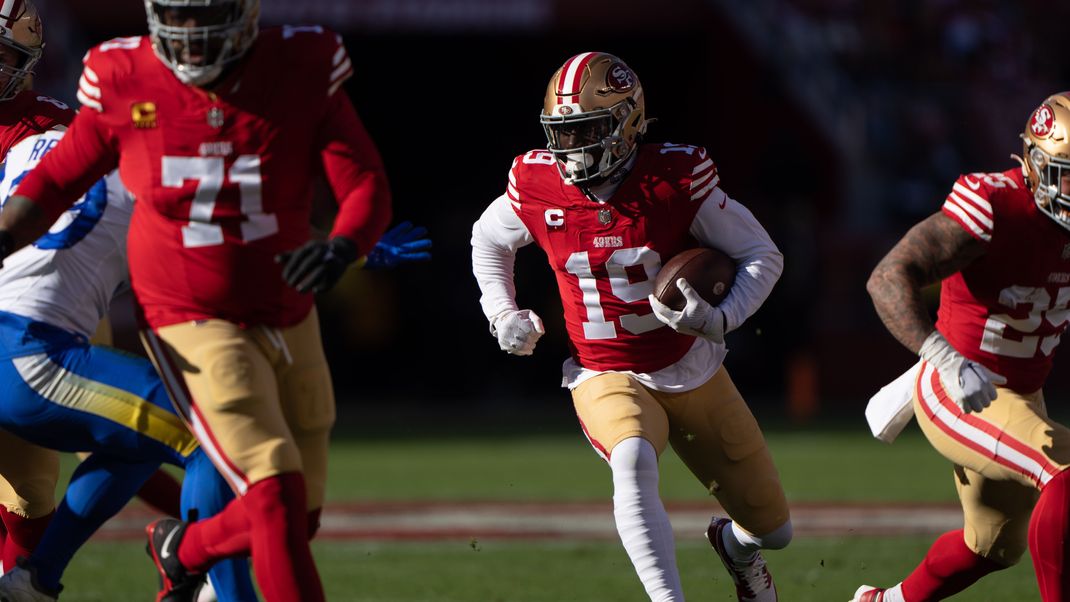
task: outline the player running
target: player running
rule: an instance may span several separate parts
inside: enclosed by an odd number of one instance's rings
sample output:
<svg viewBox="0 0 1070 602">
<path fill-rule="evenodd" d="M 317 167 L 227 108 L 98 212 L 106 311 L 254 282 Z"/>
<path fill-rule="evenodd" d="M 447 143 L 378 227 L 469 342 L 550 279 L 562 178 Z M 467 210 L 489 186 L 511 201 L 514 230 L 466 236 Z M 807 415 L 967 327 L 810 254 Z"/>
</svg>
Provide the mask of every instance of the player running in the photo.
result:
<svg viewBox="0 0 1070 602">
<path fill-rule="evenodd" d="M 1070 600 L 1070 574 L 1066 569 L 1070 530 L 1070 430 L 1048 418 L 1041 389 L 1052 366 L 1054 353 L 1070 314 L 1070 92 L 1053 95 L 1033 112 L 1025 128 L 1023 165 L 1003 172 L 962 175 L 954 185 L 941 210 L 913 227 L 876 267 L 866 287 L 887 330 L 922 359 L 908 395 L 923 432 L 937 450 L 954 464 L 955 483 L 965 516 L 965 527 L 939 537 L 919 566 L 904 581 L 886 590 L 862 585 L 855 594 L 855 602 L 923 602 L 946 599 L 988 574 L 1016 564 L 1029 546 L 1043 602 Z M 938 315 L 935 327 L 922 300 L 922 287 L 942 282 Z"/>
<path fill-rule="evenodd" d="M 218 516 L 189 525 L 166 518 L 149 526 L 150 549 L 162 577 L 161 599 L 200 575 L 218 559 L 251 553 L 260 589 L 268 601 L 323 601 L 323 590 L 307 543 L 317 526 L 325 487 L 328 435 L 334 420 L 334 399 L 311 294 L 331 287 L 348 266 L 370 250 L 390 219 L 390 198 L 380 158 L 342 87 L 353 71 L 339 36 L 318 26 L 272 28 L 258 33 L 258 0 L 148 0 L 149 36 L 108 41 L 88 52 L 78 94 L 82 108 L 63 140 L 21 184 L 0 217 L 0 256 L 36 239 L 63 210 L 102 176 L 116 167 L 136 199 L 128 239 L 131 284 L 145 322 L 144 339 L 165 383 L 203 448 L 242 499 L 230 503 Z M 309 217 L 314 177 L 323 172 L 341 206 L 328 241 L 310 240 Z"/>
<path fill-rule="evenodd" d="M 755 312 L 771 291 L 782 270 L 782 256 L 752 213 L 721 191 L 716 167 L 703 148 L 676 144 L 640 144 L 647 127 L 642 87 L 635 75 L 618 57 L 589 51 L 569 59 L 550 80 L 541 119 L 549 142 L 547 150 L 533 150 L 514 159 L 505 193 L 491 204 L 472 229 L 473 267 L 482 292 L 481 304 L 502 349 L 516 355 L 530 355 L 543 331 L 541 318 L 516 304 L 513 271 L 515 251 L 535 241 L 545 252 L 557 277 L 573 356 L 564 363 L 564 378 L 586 437 L 612 469 L 614 516 L 621 539 L 651 600 L 683 600 L 671 526 L 658 493 L 658 457 L 668 443 L 732 518 L 713 517 L 706 535 L 732 576 L 739 601 L 776 601 L 776 587 L 758 550 L 784 548 L 793 536 L 787 503 L 777 473 L 757 423 L 721 363 L 726 353 L 723 337 Z M 734 258 L 739 266 L 735 285 L 719 308 L 704 302 L 682 279 L 679 284 L 689 300 L 683 311 L 676 312 L 652 298 L 653 280 L 664 260 L 695 246 L 716 247 Z"/>
</svg>

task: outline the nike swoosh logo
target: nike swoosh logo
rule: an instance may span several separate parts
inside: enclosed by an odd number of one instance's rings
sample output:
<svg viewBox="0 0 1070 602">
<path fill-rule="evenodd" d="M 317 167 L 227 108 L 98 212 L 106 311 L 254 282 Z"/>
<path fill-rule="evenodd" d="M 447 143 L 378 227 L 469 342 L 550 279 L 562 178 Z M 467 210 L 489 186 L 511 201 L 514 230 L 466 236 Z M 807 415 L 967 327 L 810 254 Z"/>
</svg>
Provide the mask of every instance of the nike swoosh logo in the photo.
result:
<svg viewBox="0 0 1070 602">
<path fill-rule="evenodd" d="M 170 545 L 173 538 L 179 529 L 174 529 L 168 534 L 163 543 L 160 555 L 161 559 L 165 559 L 169 558 L 172 554 L 170 549 Z"/>
<path fill-rule="evenodd" d="M 981 182 L 972 180 L 967 176 L 963 176 L 964 182 L 973 190 L 977 190 L 981 187 Z"/>
<path fill-rule="evenodd" d="M 726 205 L 728 197 L 725 195 L 719 206 L 720 209 L 724 209 Z"/>
</svg>

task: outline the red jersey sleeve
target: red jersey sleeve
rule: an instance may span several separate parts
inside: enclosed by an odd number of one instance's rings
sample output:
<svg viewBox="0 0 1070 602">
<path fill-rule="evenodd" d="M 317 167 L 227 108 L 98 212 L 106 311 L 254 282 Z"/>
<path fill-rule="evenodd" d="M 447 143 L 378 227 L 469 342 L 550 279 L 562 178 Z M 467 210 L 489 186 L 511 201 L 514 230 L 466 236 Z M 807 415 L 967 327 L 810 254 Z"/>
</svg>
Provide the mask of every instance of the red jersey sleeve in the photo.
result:
<svg viewBox="0 0 1070 602">
<path fill-rule="evenodd" d="M 317 79 L 325 77 L 326 95 L 326 110 L 318 132 L 324 171 L 339 205 L 339 211 L 330 236 L 343 236 L 355 242 L 361 255 L 367 254 L 382 235 L 391 219 L 391 196 L 386 176 L 379 153 L 341 85 L 353 75 L 352 65 L 340 35 L 323 29 L 323 35 L 316 35 L 310 40 L 315 51 L 308 54 L 316 63 L 309 65 L 311 71 L 324 70 L 311 75 Z"/>
<path fill-rule="evenodd" d="M 994 215 L 990 196 L 993 186 L 984 180 L 1003 174 L 970 174 L 960 176 L 942 206 L 941 211 L 957 223 L 975 238 L 987 243 L 991 240 L 994 227 Z"/>
<path fill-rule="evenodd" d="M 101 122 L 100 114 L 92 110 L 82 110 L 77 115 L 62 140 L 18 186 L 16 193 L 29 198 L 44 211 L 50 223 L 56 219 L 91 187 L 98 180 L 118 166 L 118 155 L 107 134 L 107 128 Z"/>
</svg>

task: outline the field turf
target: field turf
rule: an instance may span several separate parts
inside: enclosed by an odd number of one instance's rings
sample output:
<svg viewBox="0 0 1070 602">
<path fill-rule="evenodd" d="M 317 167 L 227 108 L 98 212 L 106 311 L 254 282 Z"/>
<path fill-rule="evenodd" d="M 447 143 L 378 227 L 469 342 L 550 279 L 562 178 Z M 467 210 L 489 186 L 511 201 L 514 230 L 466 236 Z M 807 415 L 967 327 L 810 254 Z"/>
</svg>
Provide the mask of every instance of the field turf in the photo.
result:
<svg viewBox="0 0 1070 602">
<path fill-rule="evenodd" d="M 447 541 L 329 541 L 313 544 L 330 601 L 401 602 L 642 601 L 646 598 L 621 547 L 615 541 L 523 540 Z M 457 500 L 604 500 L 610 495 L 608 470 L 576 432 L 533 436 L 429 438 L 339 438 L 333 450 L 329 494 L 332 501 Z M 872 440 L 861 430 L 770 430 L 767 435 L 791 501 L 937 502 L 955 500 L 949 466 L 929 448 L 915 429 L 891 447 Z M 797 538 L 787 550 L 767 554 L 783 601 L 847 601 L 859 583 L 890 584 L 904 577 L 919 561 L 933 538 L 925 536 L 854 537 L 845 535 Z M 63 601 L 131 601 L 151 599 L 155 581 L 140 542 L 93 541 L 77 557 L 66 575 Z M 678 559 L 688 600 L 734 600 L 731 584 L 709 547 L 699 537 L 678 539 Z M 1020 566 L 988 577 L 975 591 L 954 598 L 963 601 L 1011 600 L 1025 602 L 1038 599 L 1028 558 Z M 700 500 L 706 495 L 670 452 L 662 460 L 662 492 L 666 500 Z"/>
</svg>

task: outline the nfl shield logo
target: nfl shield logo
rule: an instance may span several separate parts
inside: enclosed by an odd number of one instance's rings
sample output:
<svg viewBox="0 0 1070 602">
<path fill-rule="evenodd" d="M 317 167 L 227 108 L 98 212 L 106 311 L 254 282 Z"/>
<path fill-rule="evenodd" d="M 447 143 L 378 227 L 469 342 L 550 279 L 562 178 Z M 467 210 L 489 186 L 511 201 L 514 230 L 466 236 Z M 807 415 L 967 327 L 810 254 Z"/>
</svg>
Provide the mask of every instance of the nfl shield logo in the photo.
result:
<svg viewBox="0 0 1070 602">
<path fill-rule="evenodd" d="M 222 127 L 224 123 L 224 114 L 221 108 L 217 107 L 212 107 L 207 114 L 207 123 L 212 127 L 217 129 Z"/>
<path fill-rule="evenodd" d="M 606 208 L 598 209 L 598 218 L 599 222 L 603 225 L 607 225 L 611 223 L 613 219 L 613 217 L 610 209 Z"/>
</svg>

